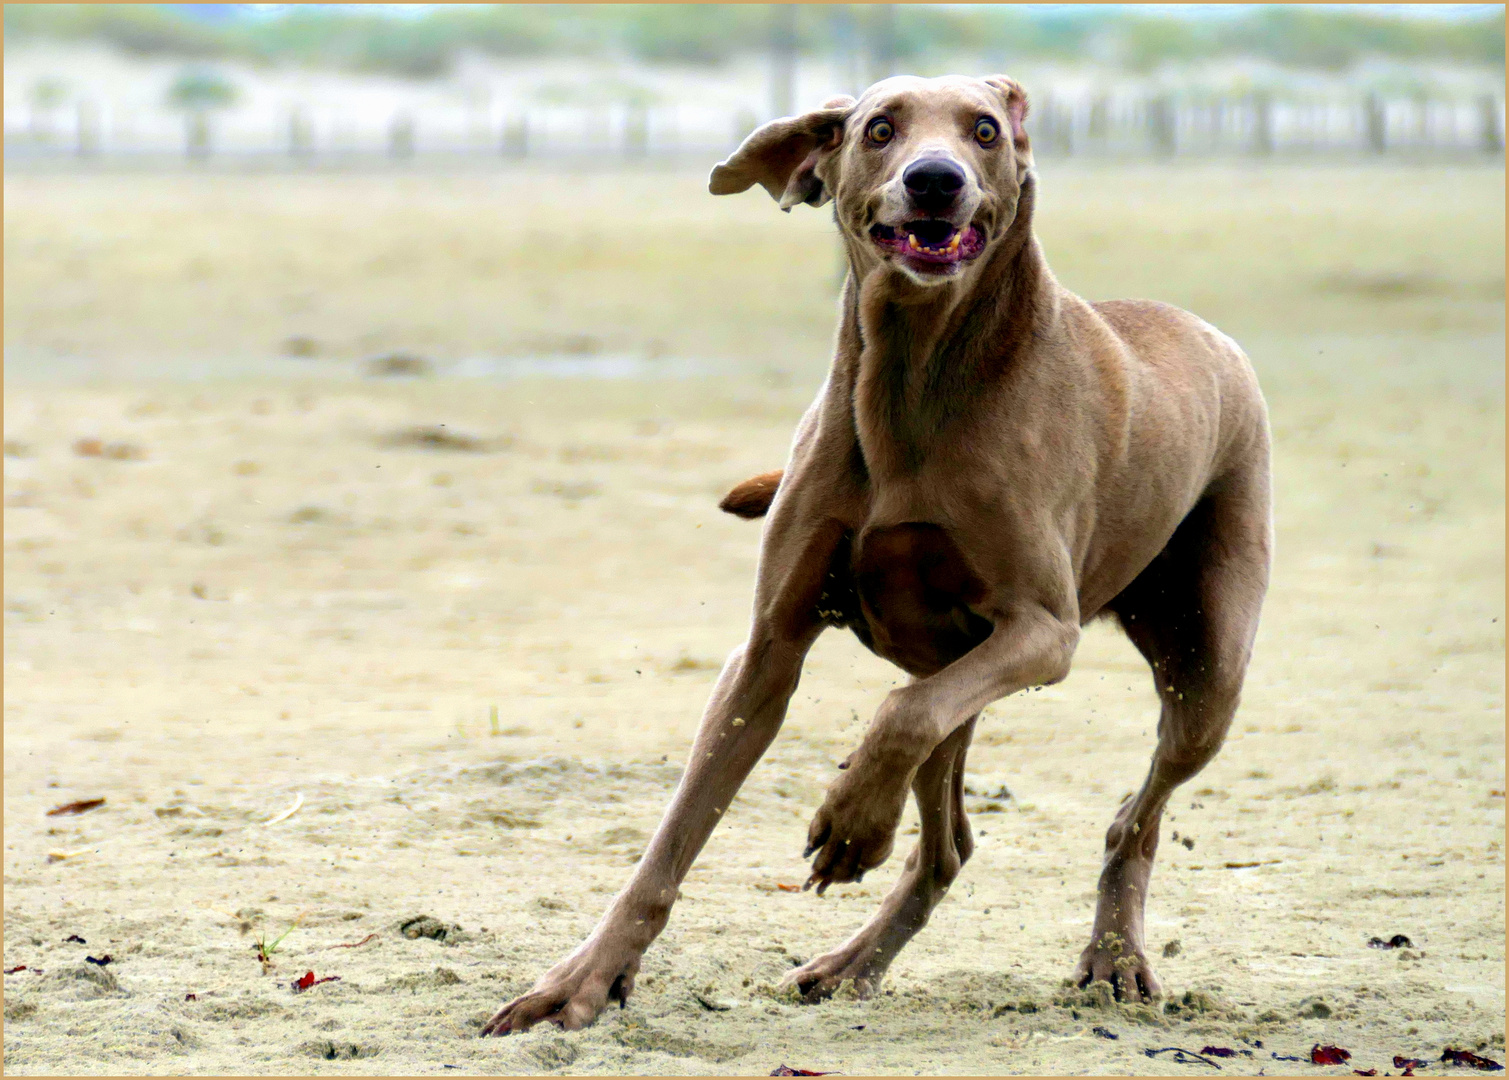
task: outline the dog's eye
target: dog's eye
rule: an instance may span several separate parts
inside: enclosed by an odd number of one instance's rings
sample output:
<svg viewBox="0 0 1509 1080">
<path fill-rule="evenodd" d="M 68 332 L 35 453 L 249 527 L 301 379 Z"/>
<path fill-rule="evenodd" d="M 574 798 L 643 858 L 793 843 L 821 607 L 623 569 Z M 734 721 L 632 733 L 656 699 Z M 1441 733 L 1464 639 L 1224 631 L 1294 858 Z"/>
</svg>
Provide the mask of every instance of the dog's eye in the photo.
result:
<svg viewBox="0 0 1509 1080">
<path fill-rule="evenodd" d="M 988 146 L 996 142 L 999 134 L 998 125 L 992 120 L 985 117 L 976 122 L 974 130 L 974 137 L 981 146 Z"/>
<path fill-rule="evenodd" d="M 871 121 L 867 128 L 866 134 L 869 140 L 878 145 L 883 145 L 891 141 L 894 135 L 894 127 L 888 119 L 881 117 Z"/>
</svg>

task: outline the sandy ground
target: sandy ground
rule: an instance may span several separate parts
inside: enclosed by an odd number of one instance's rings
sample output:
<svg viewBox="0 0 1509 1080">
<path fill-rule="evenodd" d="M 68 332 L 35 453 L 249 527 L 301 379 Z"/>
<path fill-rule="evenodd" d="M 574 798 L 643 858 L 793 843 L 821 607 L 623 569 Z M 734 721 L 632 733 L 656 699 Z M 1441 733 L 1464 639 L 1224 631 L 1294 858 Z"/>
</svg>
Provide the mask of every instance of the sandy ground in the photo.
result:
<svg viewBox="0 0 1509 1080">
<path fill-rule="evenodd" d="M 759 531 L 714 509 L 727 484 L 779 463 L 820 361 L 831 298 L 778 275 L 832 271 L 821 229 L 756 204 L 681 211 L 686 245 L 645 272 L 646 312 L 606 291 L 594 313 L 568 301 L 537 315 L 513 299 L 510 334 L 619 334 L 628 352 L 661 335 L 672 358 L 721 318 L 692 294 L 684 321 L 665 316 L 710 240 L 695 222 L 754 232 L 755 208 L 794 255 L 751 246 L 740 304 L 707 354 L 737 359 L 726 377 L 616 380 L 378 379 L 359 376 L 361 350 L 408 343 L 444 360 L 516 348 L 479 340 L 481 292 L 320 292 L 299 260 L 267 290 L 314 291 L 332 311 L 292 314 L 215 276 L 167 285 L 214 229 L 251 235 L 290 205 L 333 235 L 358 236 L 363 207 L 390 196 L 359 177 L 252 198 L 234 177 L 181 181 L 183 227 L 143 249 L 141 217 L 167 213 L 173 187 L 131 177 L 71 179 L 75 231 L 46 232 L 65 201 L 50 178 L 7 178 L 5 941 L 5 1039 L 9 1073 L 767 1073 L 779 1064 L 849 1073 L 1214 1073 L 1143 1050 L 1214 1045 L 1244 1051 L 1223 1072 L 1349 1073 L 1273 1059 L 1334 1042 L 1364 1069 L 1461 1046 L 1504 1059 L 1502 173 L 1402 174 L 1435 201 L 1436 233 L 1404 215 L 1401 174 L 1363 170 L 1343 182 L 1368 195 L 1336 202 L 1336 177 L 1240 177 L 1196 223 L 1158 226 L 1157 207 L 1189 195 L 1166 175 L 1066 176 L 1061 228 L 1044 236 L 1065 280 L 1093 295 L 1150 293 L 1188 304 L 1200 288 L 1255 358 L 1274 412 L 1278 537 L 1277 569 L 1242 710 L 1222 755 L 1174 800 L 1150 902 L 1149 941 L 1169 996 L 1157 1009 L 1119 1007 L 1062 986 L 1089 931 L 1102 834 L 1145 769 L 1157 710 L 1145 665 L 1109 627 L 1091 627 L 1067 682 L 990 708 L 969 759 L 977 855 L 874 1000 L 799 1006 L 773 989 L 785 970 L 845 937 L 873 911 L 901 860 L 824 898 L 793 892 L 808 815 L 896 674 L 846 635 L 826 634 L 814 651 L 785 729 L 700 859 L 629 1005 L 585 1032 L 476 1040 L 482 1022 L 587 933 L 655 826 L 716 671 L 745 626 Z M 1255 222 L 1215 253 L 1188 238 L 1245 192 Z M 453 194 L 413 210 L 413 236 L 479 205 Z M 292 333 L 336 343 L 305 365 L 266 358 Z M 762 346 L 747 331 L 785 301 L 794 313 Z M 1096 232 L 1110 189 L 1142 210 Z M 1140 278 L 1138 253 L 1162 227 L 1168 259 Z M 1274 251 L 1305 260 L 1308 293 L 1273 268 Z M 103 796 L 104 806 L 78 816 L 46 817 L 54 805 Z M 392 316 L 364 345 L 354 329 L 386 304 Z M 738 268 L 717 267 L 700 289 L 732 288 Z M 1330 221 L 1334 244 L 1312 256 L 1314 222 Z M 332 261 L 360 265 L 372 252 L 330 245 Z M 1403 933 L 1415 947 L 1384 952 L 1366 942 Z M 1455 262 L 1433 246 L 1441 234 L 1461 241 Z M 265 972 L 254 950 L 284 934 Z M 305 971 L 339 980 L 292 992 Z M 405 318 L 436 328 L 416 344 Z"/>
</svg>

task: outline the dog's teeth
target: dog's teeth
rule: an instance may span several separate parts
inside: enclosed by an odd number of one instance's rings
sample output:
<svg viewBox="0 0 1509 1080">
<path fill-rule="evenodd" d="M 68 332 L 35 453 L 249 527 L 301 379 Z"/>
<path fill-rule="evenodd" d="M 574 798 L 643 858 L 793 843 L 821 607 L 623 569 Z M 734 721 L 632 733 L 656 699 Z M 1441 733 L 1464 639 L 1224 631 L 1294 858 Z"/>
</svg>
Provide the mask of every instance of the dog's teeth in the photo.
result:
<svg viewBox="0 0 1509 1080">
<path fill-rule="evenodd" d="M 909 246 L 914 250 L 921 250 L 922 246 L 919 242 L 915 234 L 910 234 L 909 232 L 908 237 Z"/>
</svg>

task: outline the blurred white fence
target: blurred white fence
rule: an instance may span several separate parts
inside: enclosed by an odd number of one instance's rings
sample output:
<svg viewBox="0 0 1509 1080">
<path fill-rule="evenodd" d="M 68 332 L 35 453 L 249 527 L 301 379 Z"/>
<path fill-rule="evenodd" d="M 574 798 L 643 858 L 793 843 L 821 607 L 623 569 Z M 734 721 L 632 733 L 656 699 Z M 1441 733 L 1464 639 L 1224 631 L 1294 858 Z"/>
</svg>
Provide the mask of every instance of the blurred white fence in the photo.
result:
<svg viewBox="0 0 1509 1080">
<path fill-rule="evenodd" d="M 721 157 L 758 123 L 752 112 L 691 106 L 534 107 L 514 112 L 471 108 L 402 110 L 381 117 L 309 107 L 288 112 L 273 123 L 234 111 L 175 114 L 156 110 L 140 112 L 87 101 L 61 110 L 9 105 L 5 113 L 5 152 L 7 164 L 75 159 L 259 159 L 294 163 L 379 161 L 421 158 L 633 160 Z M 1116 158 L 1224 155 L 1503 155 L 1504 100 L 1493 94 L 1466 101 L 1365 96 L 1329 101 L 1285 101 L 1263 94 L 1195 101 L 1170 96 L 1057 99 L 1050 93 L 1037 97 L 1028 128 L 1039 157 Z"/>
</svg>

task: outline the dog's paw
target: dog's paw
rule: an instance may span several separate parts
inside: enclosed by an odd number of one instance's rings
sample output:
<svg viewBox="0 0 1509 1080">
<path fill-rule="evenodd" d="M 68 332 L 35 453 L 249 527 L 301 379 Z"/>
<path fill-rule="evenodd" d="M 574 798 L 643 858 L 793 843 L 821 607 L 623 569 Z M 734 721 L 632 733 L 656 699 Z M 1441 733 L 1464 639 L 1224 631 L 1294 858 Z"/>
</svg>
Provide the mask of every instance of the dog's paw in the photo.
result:
<svg viewBox="0 0 1509 1080">
<path fill-rule="evenodd" d="M 830 787 L 809 828 L 808 844 L 803 857 L 813 857 L 813 870 L 804 888 L 815 886 L 820 896 L 831 884 L 860 881 L 867 871 L 883 864 L 892 851 L 908 788 L 908 777 L 892 778 L 849 767 Z"/>
<path fill-rule="evenodd" d="M 481 1036 L 503 1036 L 516 1032 L 523 1032 L 541 1022 L 551 1023 L 565 1030 L 574 1031 L 590 1026 L 611 1000 L 625 1006 L 632 990 L 639 963 L 637 954 L 623 955 L 608 947 L 584 951 L 567 959 L 545 974 L 532 990 L 505 1005 L 482 1027 Z"/>
<path fill-rule="evenodd" d="M 1106 982 L 1112 987 L 1116 1000 L 1126 1002 L 1148 1002 L 1163 995 L 1162 989 L 1142 949 L 1133 945 L 1115 931 L 1105 931 L 1083 950 L 1074 973 L 1074 984 L 1082 988 L 1093 982 Z"/>
<path fill-rule="evenodd" d="M 831 998 L 846 982 L 850 985 L 855 996 L 860 999 L 869 999 L 878 989 L 884 971 L 872 971 L 865 958 L 853 954 L 853 950 L 841 949 L 819 957 L 789 972 L 780 983 L 781 988 L 795 988 L 805 1003 L 812 1004 Z"/>
<path fill-rule="evenodd" d="M 780 982 L 783 988 L 795 988 L 803 1001 L 810 1005 L 830 999 L 846 983 L 860 1001 L 873 996 L 880 987 L 880 981 L 886 974 L 886 965 L 870 934 L 861 934 L 855 940 L 789 971 Z"/>
</svg>

